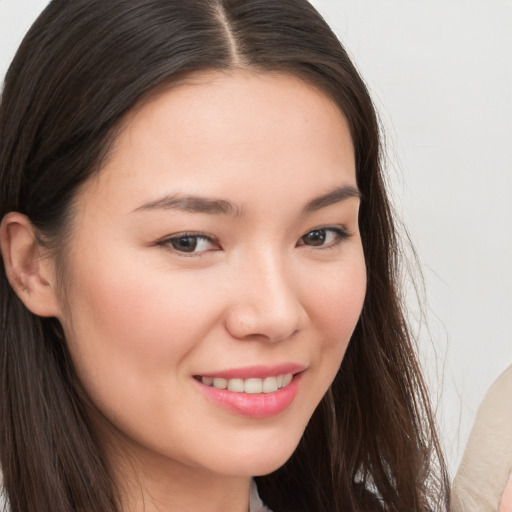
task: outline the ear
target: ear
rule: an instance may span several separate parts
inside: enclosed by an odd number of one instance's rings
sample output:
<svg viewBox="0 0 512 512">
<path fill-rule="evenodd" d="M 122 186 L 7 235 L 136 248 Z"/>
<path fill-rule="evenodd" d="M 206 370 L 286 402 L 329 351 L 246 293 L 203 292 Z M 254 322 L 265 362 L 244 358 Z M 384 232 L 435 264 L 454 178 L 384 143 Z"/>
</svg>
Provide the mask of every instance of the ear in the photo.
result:
<svg viewBox="0 0 512 512">
<path fill-rule="evenodd" d="M 0 225 L 0 246 L 8 279 L 13 288 L 26 307 L 34 314 L 45 317 L 59 316 L 60 308 L 57 291 L 53 261 L 42 247 L 38 244 L 34 227 L 26 215 L 15 212 L 11 212 L 4 217 Z"/>
</svg>

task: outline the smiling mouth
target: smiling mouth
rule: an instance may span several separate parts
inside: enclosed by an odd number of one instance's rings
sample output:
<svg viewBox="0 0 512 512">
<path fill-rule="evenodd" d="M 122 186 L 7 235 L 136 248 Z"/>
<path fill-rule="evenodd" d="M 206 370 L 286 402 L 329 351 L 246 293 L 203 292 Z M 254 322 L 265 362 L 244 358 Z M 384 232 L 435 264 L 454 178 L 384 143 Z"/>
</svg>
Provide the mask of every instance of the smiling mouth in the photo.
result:
<svg viewBox="0 0 512 512">
<path fill-rule="evenodd" d="M 255 394 L 266 393 L 272 393 L 289 385 L 293 378 L 293 373 L 287 373 L 265 378 L 246 378 L 248 379 L 235 378 L 227 379 L 219 377 L 212 377 L 208 376 L 196 377 L 202 384 L 220 390 L 226 390 L 237 393 Z"/>
</svg>

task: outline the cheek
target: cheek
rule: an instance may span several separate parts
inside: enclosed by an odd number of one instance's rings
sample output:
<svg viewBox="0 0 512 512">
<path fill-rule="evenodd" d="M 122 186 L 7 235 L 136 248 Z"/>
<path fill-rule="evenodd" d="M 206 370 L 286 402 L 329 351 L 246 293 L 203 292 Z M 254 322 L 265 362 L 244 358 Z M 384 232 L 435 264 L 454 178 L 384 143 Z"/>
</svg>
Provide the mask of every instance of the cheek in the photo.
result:
<svg viewBox="0 0 512 512">
<path fill-rule="evenodd" d="M 186 276 L 174 275 L 171 280 L 162 269 L 155 270 L 150 266 L 136 262 L 135 258 L 125 259 L 118 253 L 116 258 L 108 258 L 103 262 L 96 259 L 94 268 L 87 264 L 77 265 L 71 282 L 70 297 L 71 310 L 69 343 L 71 354 L 80 377 L 89 392 L 98 401 L 103 401 L 106 389 L 109 397 L 120 398 L 124 395 L 138 396 L 151 390 L 142 384 L 152 381 L 153 389 L 169 388 L 169 368 L 173 368 L 178 373 L 186 370 L 182 362 L 190 352 L 194 351 L 215 319 L 215 302 L 203 294 Z M 197 313 L 197 304 L 201 304 L 201 317 Z"/>
<path fill-rule="evenodd" d="M 317 325 L 317 329 L 324 334 L 322 338 L 328 348 L 331 344 L 335 347 L 346 346 L 356 325 L 362 309 L 366 291 L 366 273 L 363 258 L 351 264 L 346 265 L 337 272 L 331 273 L 328 279 L 324 279 L 322 285 L 317 286 L 312 296 L 312 304 L 316 312 L 310 316 Z"/>
<path fill-rule="evenodd" d="M 305 376 L 307 380 L 303 389 L 304 400 L 300 405 L 302 416 L 309 419 L 332 383 L 340 367 L 351 337 L 359 318 L 363 305 L 366 289 L 366 272 L 361 250 L 357 257 L 348 262 L 338 263 L 311 276 L 307 303 L 311 330 L 306 338 L 309 344 L 311 357 L 309 369 Z"/>
<path fill-rule="evenodd" d="M 158 352 L 168 347 L 170 342 L 182 339 L 194 326 L 198 326 L 196 313 L 198 301 L 208 310 L 208 298 L 201 294 L 201 288 L 194 289 L 188 279 L 186 294 L 182 290 L 182 284 L 179 275 L 167 280 L 165 272 L 152 272 L 142 265 L 136 266 L 132 264 L 124 266 L 117 260 L 118 265 L 110 269 L 105 265 L 98 265 L 99 270 L 86 279 L 78 278 L 74 296 L 80 299 L 80 305 L 76 300 L 73 319 L 74 325 L 81 324 L 83 330 L 90 331 L 95 330 L 98 336 L 125 350 L 141 348 L 144 353 L 149 353 L 150 348 L 154 349 L 156 358 L 162 356 Z M 86 269 L 82 274 L 88 274 Z"/>
<path fill-rule="evenodd" d="M 352 264 L 344 265 L 336 272 L 332 272 L 329 279 L 325 279 L 322 286 L 317 288 L 312 300 L 315 308 L 315 314 L 310 315 L 317 333 L 320 345 L 317 358 L 312 363 L 319 373 L 319 399 L 327 391 L 339 369 L 351 337 L 360 316 L 366 292 L 366 272 L 361 250 L 361 258 L 355 259 Z"/>
</svg>

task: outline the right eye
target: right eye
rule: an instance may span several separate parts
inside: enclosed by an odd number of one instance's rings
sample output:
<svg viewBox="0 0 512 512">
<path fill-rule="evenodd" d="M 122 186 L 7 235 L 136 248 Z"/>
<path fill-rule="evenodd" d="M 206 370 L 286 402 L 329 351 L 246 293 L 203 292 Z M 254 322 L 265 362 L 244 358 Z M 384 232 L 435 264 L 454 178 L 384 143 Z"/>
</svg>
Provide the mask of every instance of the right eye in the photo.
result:
<svg viewBox="0 0 512 512">
<path fill-rule="evenodd" d="M 166 238 L 157 243 L 159 244 L 157 245 L 166 246 L 172 249 L 173 251 L 189 255 L 200 255 L 206 252 L 220 249 L 219 245 L 210 237 L 202 234 L 192 233 L 180 233 Z"/>
</svg>

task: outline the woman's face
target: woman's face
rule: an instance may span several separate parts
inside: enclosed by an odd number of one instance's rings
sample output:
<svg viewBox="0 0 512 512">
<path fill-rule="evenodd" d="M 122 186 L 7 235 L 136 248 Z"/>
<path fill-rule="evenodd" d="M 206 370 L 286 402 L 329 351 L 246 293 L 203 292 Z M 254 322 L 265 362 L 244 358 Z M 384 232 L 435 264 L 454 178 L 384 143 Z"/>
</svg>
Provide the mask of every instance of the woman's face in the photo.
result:
<svg viewBox="0 0 512 512">
<path fill-rule="evenodd" d="M 334 104 L 320 91 L 286 74 L 212 73 L 200 75 L 152 98 L 130 115 L 103 169 L 82 187 L 77 197 L 70 248 L 66 262 L 67 286 L 60 316 L 79 377 L 90 398 L 115 428 L 119 440 L 146 459 L 155 457 L 177 467 L 195 468 L 223 475 L 255 475 L 269 473 L 284 463 L 295 449 L 306 425 L 337 372 L 362 308 L 366 284 L 365 265 L 358 225 L 358 198 L 352 142 L 346 121 Z"/>
</svg>

